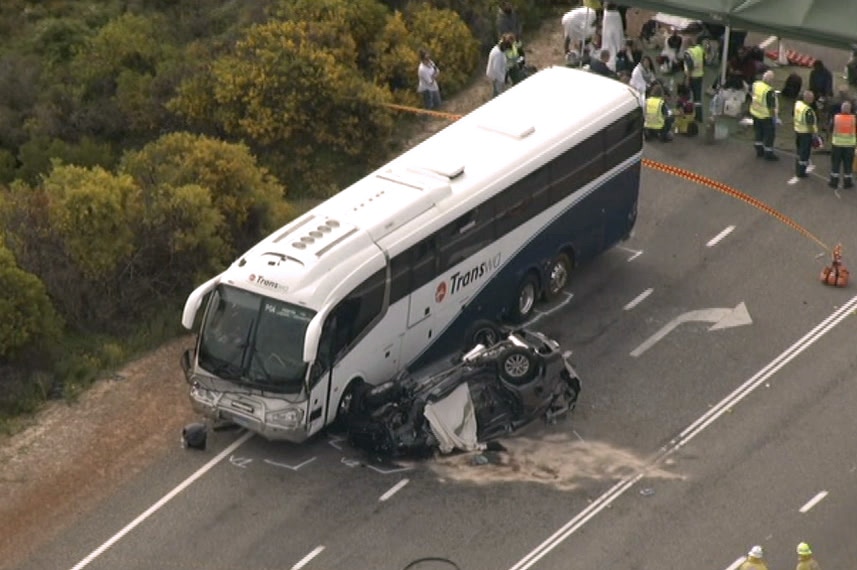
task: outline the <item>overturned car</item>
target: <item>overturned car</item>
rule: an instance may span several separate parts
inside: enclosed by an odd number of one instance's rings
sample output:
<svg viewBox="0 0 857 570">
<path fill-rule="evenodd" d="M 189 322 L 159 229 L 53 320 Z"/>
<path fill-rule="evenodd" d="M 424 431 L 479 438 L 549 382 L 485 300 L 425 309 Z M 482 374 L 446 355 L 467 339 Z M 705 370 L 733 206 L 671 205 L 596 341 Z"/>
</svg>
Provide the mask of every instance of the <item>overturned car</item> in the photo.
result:
<svg viewBox="0 0 857 570">
<path fill-rule="evenodd" d="M 345 424 L 352 445 L 377 455 L 391 457 L 427 455 L 437 449 L 446 454 L 454 449 L 467 450 L 481 449 L 484 443 L 510 433 L 538 418 L 550 421 L 572 410 L 580 393 L 580 382 L 575 371 L 556 342 L 540 333 L 523 330 L 513 331 L 491 346 L 478 345 L 459 359 L 442 362 L 415 374 L 404 373 L 391 381 L 373 387 L 366 385 L 356 391 Z"/>
</svg>

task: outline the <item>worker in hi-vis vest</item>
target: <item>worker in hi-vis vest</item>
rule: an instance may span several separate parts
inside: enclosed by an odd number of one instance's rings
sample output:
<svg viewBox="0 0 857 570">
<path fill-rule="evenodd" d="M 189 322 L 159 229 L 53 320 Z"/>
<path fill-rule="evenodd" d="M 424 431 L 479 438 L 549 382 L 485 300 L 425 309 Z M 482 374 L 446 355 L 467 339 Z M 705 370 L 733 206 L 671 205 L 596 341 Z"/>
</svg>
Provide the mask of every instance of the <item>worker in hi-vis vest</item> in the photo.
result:
<svg viewBox="0 0 857 570">
<path fill-rule="evenodd" d="M 775 120 L 777 112 L 776 95 L 772 87 L 774 76 L 773 71 L 768 70 L 763 75 L 761 79 L 754 82 L 751 91 L 752 98 L 750 108 L 750 113 L 753 121 L 754 131 L 754 146 L 757 157 L 764 158 L 768 160 L 779 160 L 778 156 L 773 152 L 773 147 L 775 135 Z"/>
<path fill-rule="evenodd" d="M 846 101 L 841 104 L 841 111 L 834 116 L 831 143 L 831 168 L 829 186 L 834 189 L 838 188 L 839 179 L 841 170 L 844 183 L 843 187 L 847 189 L 853 188 L 853 180 L 852 175 L 855 152 L 855 146 L 857 146 L 857 119 L 853 113 L 851 102 Z"/>
<path fill-rule="evenodd" d="M 794 129 L 796 137 L 796 176 L 800 178 L 807 178 L 807 168 L 809 164 L 812 147 L 812 142 L 813 138 L 817 133 L 817 119 L 814 111 L 811 105 L 814 101 L 814 96 L 812 91 L 806 90 L 803 94 L 802 99 L 798 99 L 795 104 L 793 116 Z"/>
</svg>

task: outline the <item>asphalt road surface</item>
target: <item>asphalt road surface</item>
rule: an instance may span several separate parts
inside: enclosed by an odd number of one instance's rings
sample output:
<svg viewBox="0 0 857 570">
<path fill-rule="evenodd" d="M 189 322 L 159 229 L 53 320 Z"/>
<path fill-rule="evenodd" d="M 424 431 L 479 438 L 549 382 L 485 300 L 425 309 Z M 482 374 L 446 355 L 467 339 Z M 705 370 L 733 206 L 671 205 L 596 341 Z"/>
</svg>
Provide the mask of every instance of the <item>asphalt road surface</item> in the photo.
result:
<svg viewBox="0 0 857 570">
<path fill-rule="evenodd" d="M 803 539 L 812 543 L 823 568 L 844 568 L 857 558 L 857 541 L 852 540 L 857 508 L 857 464 L 852 437 L 857 427 L 855 379 L 855 288 L 829 288 L 819 284 L 819 271 L 829 260 L 822 247 L 775 218 L 736 199 L 682 178 L 645 168 L 638 225 L 631 239 L 576 272 L 563 306 L 542 307 L 534 327 L 552 335 L 571 351 L 585 388 L 574 416 L 553 426 L 534 425 L 508 444 L 502 464 L 472 465 L 468 456 L 411 464 L 371 465 L 337 439 L 325 437 L 301 447 L 270 443 L 232 431 L 215 433 L 205 453 L 177 450 L 165 462 L 154 465 L 32 557 L 21 570 L 68 569 L 262 570 L 285 569 L 399 570 L 421 558 L 437 558 L 410 567 L 422 570 L 456 568 L 465 570 L 581 569 L 730 568 L 754 543 L 765 546 L 772 569 L 794 564 L 794 546 Z M 712 145 L 680 138 L 670 144 L 649 144 L 646 158 L 685 168 L 745 191 L 795 221 L 829 245 L 843 243 L 846 263 L 857 254 L 857 193 L 826 188 L 827 156 L 817 156 L 814 176 L 791 186 L 792 156 L 773 164 L 758 160 L 748 142 L 731 139 Z M 791 147 L 791 133 L 780 133 L 779 147 Z"/>
</svg>

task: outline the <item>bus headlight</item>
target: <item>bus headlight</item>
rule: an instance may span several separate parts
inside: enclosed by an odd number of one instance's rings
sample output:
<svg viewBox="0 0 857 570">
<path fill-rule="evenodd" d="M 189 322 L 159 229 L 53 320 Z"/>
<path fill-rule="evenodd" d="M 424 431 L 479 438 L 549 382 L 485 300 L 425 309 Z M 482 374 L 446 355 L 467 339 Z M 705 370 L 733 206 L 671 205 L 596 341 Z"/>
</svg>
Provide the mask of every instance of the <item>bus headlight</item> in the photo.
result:
<svg viewBox="0 0 857 570">
<path fill-rule="evenodd" d="M 217 395 L 212 391 L 202 388 L 199 383 L 194 383 L 190 391 L 190 394 L 193 399 L 212 408 L 216 406 L 217 400 Z"/>
<path fill-rule="evenodd" d="M 266 416 L 267 423 L 272 424 L 277 424 L 286 428 L 296 428 L 301 424 L 303 417 L 303 410 L 296 408 L 289 408 L 284 410 L 268 413 Z"/>
</svg>

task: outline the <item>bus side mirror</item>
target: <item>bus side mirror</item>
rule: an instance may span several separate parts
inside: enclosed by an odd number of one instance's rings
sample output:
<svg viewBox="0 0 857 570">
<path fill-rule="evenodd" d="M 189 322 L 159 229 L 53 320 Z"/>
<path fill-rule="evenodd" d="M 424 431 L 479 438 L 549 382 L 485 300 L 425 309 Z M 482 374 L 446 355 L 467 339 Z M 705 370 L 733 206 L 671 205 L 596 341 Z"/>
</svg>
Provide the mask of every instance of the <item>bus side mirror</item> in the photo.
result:
<svg viewBox="0 0 857 570">
<path fill-rule="evenodd" d="M 184 374 L 187 382 L 190 383 L 191 376 L 193 371 L 193 361 L 195 357 L 195 349 L 190 348 L 185 350 L 180 358 L 180 364 Z"/>
</svg>

